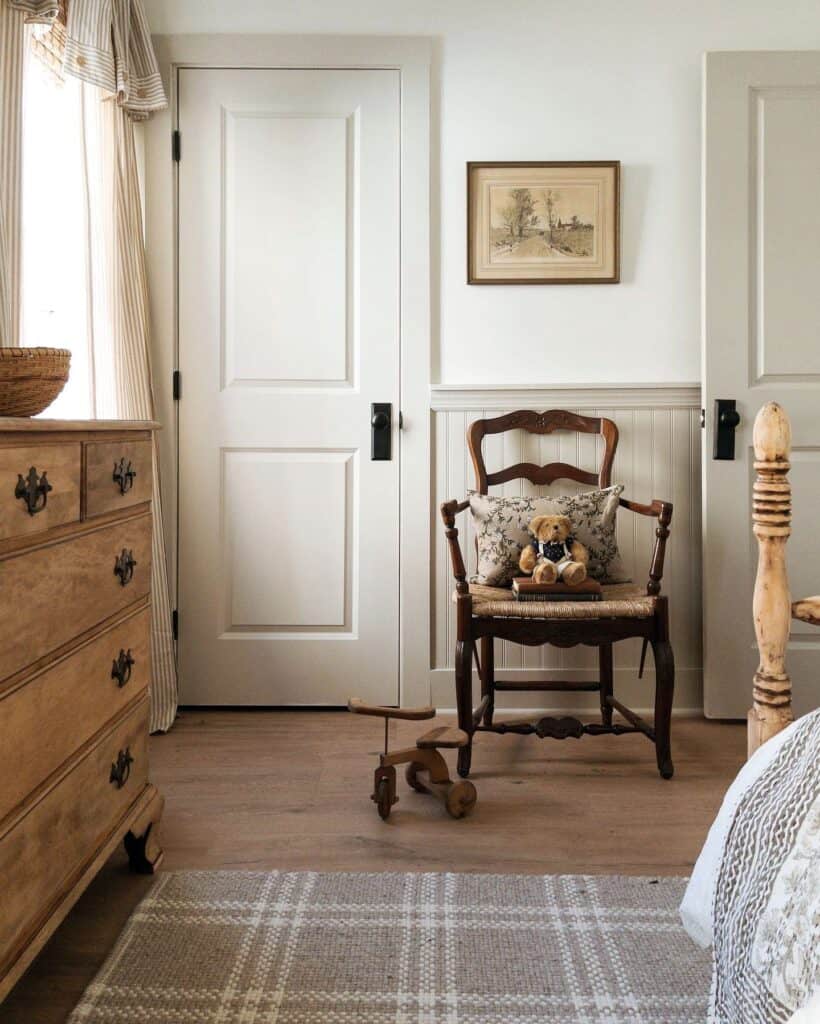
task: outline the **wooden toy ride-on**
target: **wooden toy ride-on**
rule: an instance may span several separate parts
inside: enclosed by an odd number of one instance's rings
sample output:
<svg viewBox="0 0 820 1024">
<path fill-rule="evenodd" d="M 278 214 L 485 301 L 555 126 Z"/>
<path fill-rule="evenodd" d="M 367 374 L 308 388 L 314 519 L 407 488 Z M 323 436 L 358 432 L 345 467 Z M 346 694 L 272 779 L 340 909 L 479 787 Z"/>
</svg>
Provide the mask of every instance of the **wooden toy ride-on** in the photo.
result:
<svg viewBox="0 0 820 1024">
<path fill-rule="evenodd" d="M 457 819 L 469 813 L 476 803 L 477 795 L 474 785 L 468 781 L 452 781 L 445 761 L 438 748 L 460 749 L 469 742 L 469 737 L 461 729 L 445 726 L 435 727 L 417 739 L 415 746 L 390 752 L 388 748 L 389 719 L 422 720 L 433 718 L 437 713 L 434 707 L 404 709 L 369 705 L 358 698 L 350 698 L 347 709 L 354 713 L 384 718 L 384 749 L 374 774 L 374 789 L 371 799 L 376 803 L 380 817 L 384 820 L 388 818 L 392 807 L 399 799 L 396 793 L 396 765 L 406 764 L 405 776 L 408 785 L 417 792 L 434 795 L 443 801 L 450 816 Z"/>
</svg>

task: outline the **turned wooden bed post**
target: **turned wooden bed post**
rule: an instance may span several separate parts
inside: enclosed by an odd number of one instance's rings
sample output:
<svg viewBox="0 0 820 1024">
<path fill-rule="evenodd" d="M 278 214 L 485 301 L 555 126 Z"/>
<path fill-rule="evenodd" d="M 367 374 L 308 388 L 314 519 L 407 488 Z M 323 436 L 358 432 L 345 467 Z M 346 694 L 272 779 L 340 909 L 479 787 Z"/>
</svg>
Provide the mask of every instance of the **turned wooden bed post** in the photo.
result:
<svg viewBox="0 0 820 1024">
<path fill-rule="evenodd" d="M 791 702 L 791 681 L 785 669 L 785 657 L 790 630 L 791 605 L 786 565 L 786 543 L 791 532 L 791 488 L 787 476 L 790 468 L 791 430 L 788 417 L 778 403 L 770 402 L 761 408 L 755 420 L 753 436 L 756 475 L 753 498 L 753 530 L 758 542 L 759 555 L 753 602 L 754 622 L 760 659 L 753 686 L 753 705 L 748 714 L 748 755 L 793 721 Z"/>
</svg>

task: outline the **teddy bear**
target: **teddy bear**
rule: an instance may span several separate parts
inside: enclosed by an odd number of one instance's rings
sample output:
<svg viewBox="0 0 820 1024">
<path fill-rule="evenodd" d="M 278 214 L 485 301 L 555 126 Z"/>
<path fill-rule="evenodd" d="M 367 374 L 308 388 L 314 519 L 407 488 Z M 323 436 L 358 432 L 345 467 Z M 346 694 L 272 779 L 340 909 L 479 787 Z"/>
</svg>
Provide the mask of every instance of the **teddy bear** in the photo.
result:
<svg viewBox="0 0 820 1024">
<path fill-rule="evenodd" d="M 549 584 L 559 580 L 573 586 L 586 580 L 589 555 L 587 548 L 571 536 L 571 521 L 566 515 L 538 515 L 530 521 L 528 528 L 536 540 L 524 547 L 519 560 L 519 567 L 525 574 L 532 575 L 535 582 Z"/>
</svg>

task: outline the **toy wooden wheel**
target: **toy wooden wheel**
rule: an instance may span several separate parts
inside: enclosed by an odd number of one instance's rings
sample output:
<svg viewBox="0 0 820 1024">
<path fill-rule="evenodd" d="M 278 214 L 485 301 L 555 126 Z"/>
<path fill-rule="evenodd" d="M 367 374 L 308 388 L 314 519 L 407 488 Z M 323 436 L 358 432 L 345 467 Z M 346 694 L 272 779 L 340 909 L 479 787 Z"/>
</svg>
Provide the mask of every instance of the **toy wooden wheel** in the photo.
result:
<svg viewBox="0 0 820 1024">
<path fill-rule="evenodd" d="M 412 762 L 407 765 L 405 772 L 406 783 L 415 791 L 421 793 L 429 793 L 428 789 L 418 778 L 418 772 L 425 770 L 424 766 L 417 762 Z"/>
<path fill-rule="evenodd" d="M 472 783 L 466 780 L 454 784 L 446 797 L 446 808 L 451 817 L 458 819 L 468 814 L 473 808 L 477 800 L 477 791 Z"/>
<path fill-rule="evenodd" d="M 374 797 L 380 817 L 385 821 L 389 816 L 393 802 L 392 798 L 390 782 L 388 778 L 384 777 L 378 781 Z"/>
<path fill-rule="evenodd" d="M 374 772 L 374 790 L 370 798 L 376 803 L 380 817 L 384 820 L 388 818 L 393 804 L 397 802 L 396 789 L 396 770 L 392 765 L 382 765 Z"/>
</svg>

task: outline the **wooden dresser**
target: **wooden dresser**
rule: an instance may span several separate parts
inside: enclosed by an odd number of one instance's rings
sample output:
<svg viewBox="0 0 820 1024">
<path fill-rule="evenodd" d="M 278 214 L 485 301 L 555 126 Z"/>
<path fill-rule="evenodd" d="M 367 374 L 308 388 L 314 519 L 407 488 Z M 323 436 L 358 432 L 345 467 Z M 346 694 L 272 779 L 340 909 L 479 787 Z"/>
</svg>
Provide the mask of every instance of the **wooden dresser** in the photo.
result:
<svg viewBox="0 0 820 1024">
<path fill-rule="evenodd" d="M 5 996 L 120 841 L 124 839 L 133 871 L 153 872 L 162 857 L 156 834 L 163 800 L 149 781 L 147 753 L 148 718 L 150 591 L 152 547 L 152 423 L 92 421 L 76 422 L 0 418 L 0 1001 Z"/>
</svg>

